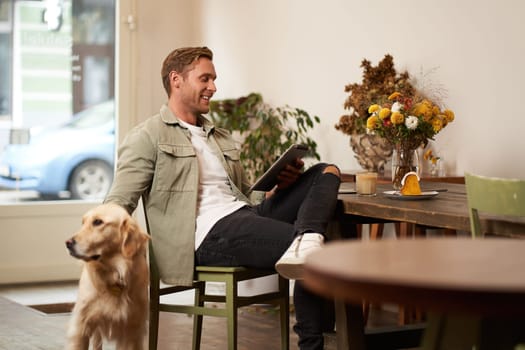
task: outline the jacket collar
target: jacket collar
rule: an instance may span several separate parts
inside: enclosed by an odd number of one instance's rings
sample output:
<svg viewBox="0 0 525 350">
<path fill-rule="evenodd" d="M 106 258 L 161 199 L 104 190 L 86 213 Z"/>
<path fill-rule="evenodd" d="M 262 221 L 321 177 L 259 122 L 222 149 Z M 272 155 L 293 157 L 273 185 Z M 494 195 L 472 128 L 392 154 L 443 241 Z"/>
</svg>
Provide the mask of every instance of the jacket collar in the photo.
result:
<svg viewBox="0 0 525 350">
<path fill-rule="evenodd" d="M 168 104 L 162 104 L 160 111 L 160 116 L 162 121 L 167 124 L 177 125 L 183 128 L 185 128 L 180 122 L 178 118 L 174 115 L 167 105 Z M 205 130 L 207 135 L 211 132 L 214 128 L 212 121 L 205 116 L 200 114 L 199 120 L 203 126 L 204 130 Z"/>
</svg>

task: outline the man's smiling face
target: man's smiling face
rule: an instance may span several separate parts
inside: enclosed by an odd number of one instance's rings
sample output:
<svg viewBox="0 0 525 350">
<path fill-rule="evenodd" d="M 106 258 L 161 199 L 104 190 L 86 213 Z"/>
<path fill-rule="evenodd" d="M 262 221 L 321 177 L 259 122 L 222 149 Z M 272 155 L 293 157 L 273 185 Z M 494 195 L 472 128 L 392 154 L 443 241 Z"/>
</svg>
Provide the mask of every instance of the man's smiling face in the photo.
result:
<svg viewBox="0 0 525 350">
<path fill-rule="evenodd" d="M 210 100 L 216 91 L 215 80 L 217 76 L 216 75 L 215 69 L 212 61 L 205 57 L 201 57 L 192 64 L 181 76 L 180 88 L 181 100 L 188 110 L 190 112 L 195 115 L 204 114 L 208 113 Z"/>
</svg>

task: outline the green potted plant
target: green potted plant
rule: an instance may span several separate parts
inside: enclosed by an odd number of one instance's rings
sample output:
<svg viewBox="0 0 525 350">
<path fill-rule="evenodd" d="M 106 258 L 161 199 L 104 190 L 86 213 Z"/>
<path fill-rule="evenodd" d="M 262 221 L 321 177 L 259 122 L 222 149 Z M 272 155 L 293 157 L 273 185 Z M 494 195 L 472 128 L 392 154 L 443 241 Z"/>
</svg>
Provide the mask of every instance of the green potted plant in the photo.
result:
<svg viewBox="0 0 525 350">
<path fill-rule="evenodd" d="M 260 93 L 252 93 L 239 98 L 211 101 L 209 115 L 216 125 L 234 132 L 234 136 L 238 140 L 241 153 L 241 160 L 247 171 L 249 178 L 252 182 L 266 171 L 277 158 L 290 146 L 295 143 L 307 145 L 310 149 L 309 156 L 319 160 L 320 156 L 317 152 L 317 143 L 308 136 L 308 131 L 314 128 L 315 124 L 319 124 L 320 120 L 318 116 L 312 116 L 307 112 L 299 108 L 293 108 L 287 105 L 282 107 L 273 107 L 264 101 Z"/>
</svg>

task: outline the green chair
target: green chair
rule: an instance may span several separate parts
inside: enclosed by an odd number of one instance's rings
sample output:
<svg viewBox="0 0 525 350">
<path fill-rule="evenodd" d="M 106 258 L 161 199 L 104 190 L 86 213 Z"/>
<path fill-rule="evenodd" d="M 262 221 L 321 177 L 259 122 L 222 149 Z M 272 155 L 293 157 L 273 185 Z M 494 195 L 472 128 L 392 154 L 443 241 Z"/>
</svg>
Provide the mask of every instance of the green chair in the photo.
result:
<svg viewBox="0 0 525 350">
<path fill-rule="evenodd" d="M 281 335 L 281 349 L 289 349 L 289 281 L 279 276 L 278 291 L 248 296 L 238 296 L 238 282 L 276 274 L 275 270 L 263 270 L 240 267 L 219 267 L 199 266 L 195 267 L 195 278 L 192 286 L 167 286 L 161 288 L 158 268 L 153 249 L 150 242 L 149 256 L 150 266 L 150 312 L 149 335 L 149 350 L 157 350 L 159 315 L 159 311 L 181 313 L 193 315 L 193 332 L 192 349 L 196 350 L 200 348 L 203 316 L 218 316 L 227 318 L 228 349 L 232 350 L 237 349 L 237 309 L 244 306 L 255 304 L 278 304 L 280 313 Z M 190 290 L 195 289 L 194 305 L 177 305 L 160 302 L 160 296 Z M 206 295 L 206 282 L 220 282 L 225 283 L 225 295 Z M 225 307 L 217 307 L 217 303 L 223 303 Z"/>
<path fill-rule="evenodd" d="M 520 319 L 509 319 L 491 316 L 486 317 L 463 315 L 457 315 L 441 316 L 435 315 L 429 322 L 436 332 L 429 332 L 422 347 L 426 349 L 470 348 L 485 349 L 491 348 L 512 349 L 520 349 L 524 344 L 515 344 L 522 338 L 523 330 L 523 323 L 520 323 Z M 489 220 L 497 216 L 498 220 L 508 218 L 525 217 L 525 180 L 497 178 L 488 177 L 465 173 L 465 180 L 472 237 L 477 238 L 483 237 L 488 233 L 492 235 L 503 235 L 499 232 L 485 232 L 482 228 L 480 221 L 480 214 L 485 219 Z M 487 336 L 482 333 L 497 328 L 498 336 Z M 453 340 L 456 334 L 461 334 L 460 341 L 464 344 L 459 344 Z M 494 257 L 496 260 L 498 252 L 494 252 Z M 434 326 L 439 324 L 439 330 Z"/>
<path fill-rule="evenodd" d="M 491 215 L 514 217 L 525 217 L 525 180 L 521 179 L 514 179 L 494 178 L 465 173 L 465 181 L 467 192 L 468 205 L 471 227 L 471 232 L 473 237 L 482 237 L 487 233 L 482 231 L 480 220 L 480 213 Z M 492 234 L 498 234 L 498 232 L 489 232 Z"/>
</svg>

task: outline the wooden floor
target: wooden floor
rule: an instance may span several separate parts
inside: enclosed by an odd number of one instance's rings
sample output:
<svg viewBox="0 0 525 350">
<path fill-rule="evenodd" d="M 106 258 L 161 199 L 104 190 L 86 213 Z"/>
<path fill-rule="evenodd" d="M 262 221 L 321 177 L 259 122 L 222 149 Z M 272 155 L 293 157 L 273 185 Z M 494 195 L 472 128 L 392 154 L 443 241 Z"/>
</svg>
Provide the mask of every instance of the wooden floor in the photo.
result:
<svg viewBox="0 0 525 350">
<path fill-rule="evenodd" d="M 43 312 L 31 307 L 25 306 L 0 296 L 0 350 L 56 350 L 64 347 L 67 324 L 70 314 L 64 311 L 68 304 L 57 304 L 50 306 Z M 239 349 L 259 350 L 280 349 L 280 341 L 278 313 L 272 307 L 261 305 L 242 308 L 239 313 L 239 320 L 238 339 Z M 186 350 L 191 348 L 192 318 L 185 315 L 161 313 L 159 335 L 159 350 Z M 226 322 L 223 318 L 211 317 L 205 317 L 203 327 L 202 350 L 226 349 Z M 386 325 L 395 324 L 397 314 L 392 312 L 371 313 L 370 323 L 372 327 Z M 296 333 L 290 331 L 290 342 L 292 350 L 298 349 Z M 335 336 L 328 336 L 325 349 L 336 349 L 335 342 Z M 295 321 L 292 313 L 290 323 L 291 328 Z M 115 349 L 110 344 L 106 349 Z"/>
<path fill-rule="evenodd" d="M 45 313 L 30 307 L 24 306 L 4 298 L 0 296 L 0 350 L 55 350 L 64 348 L 67 323 L 70 317 L 69 313 Z M 255 306 L 241 309 L 239 313 L 239 322 L 238 339 L 239 349 L 279 349 L 279 322 L 278 315 L 273 308 L 264 306 Z M 192 327 L 192 318 L 185 315 L 161 313 L 160 318 L 159 341 L 158 349 L 183 350 L 191 349 Z M 224 318 L 210 317 L 204 317 L 201 349 L 226 349 L 226 322 Z M 291 349 L 297 349 L 297 336 L 291 331 Z M 61 310 L 67 305 L 57 305 L 53 311 L 51 306 L 46 312 L 53 312 Z M 106 349 L 115 349 L 110 343 Z"/>
<path fill-rule="evenodd" d="M 76 298 L 77 283 L 63 283 L 41 284 L 23 286 L 0 286 L 0 350 L 56 350 L 64 348 L 67 325 L 73 303 Z M 280 349 L 280 332 L 278 312 L 273 306 L 258 305 L 241 308 L 239 312 L 238 350 L 257 350 Z M 184 350 L 191 349 L 192 329 L 192 317 L 180 314 L 161 313 L 159 331 L 159 350 Z M 218 317 L 204 317 L 201 350 L 216 349 L 227 349 L 226 332 L 226 320 Z M 370 329 L 397 324 L 397 313 L 394 308 L 371 309 L 368 325 Z M 293 330 L 295 320 L 293 311 L 290 316 L 290 349 L 297 350 L 297 336 Z M 327 335 L 325 339 L 325 350 L 336 350 L 335 335 Z M 113 350 L 114 346 L 109 345 L 104 349 Z"/>
</svg>

